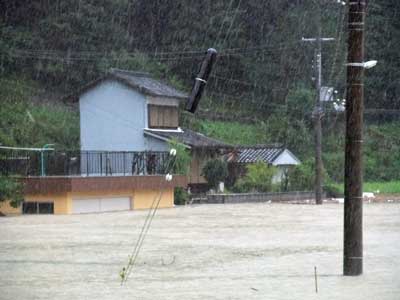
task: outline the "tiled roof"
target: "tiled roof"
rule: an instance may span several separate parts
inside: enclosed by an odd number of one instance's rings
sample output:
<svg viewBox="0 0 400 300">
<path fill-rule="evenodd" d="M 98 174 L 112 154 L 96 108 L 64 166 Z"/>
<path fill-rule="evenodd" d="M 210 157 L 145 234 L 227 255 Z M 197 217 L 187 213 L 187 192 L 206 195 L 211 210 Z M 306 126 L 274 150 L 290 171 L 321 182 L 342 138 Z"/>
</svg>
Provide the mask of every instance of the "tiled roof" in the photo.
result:
<svg viewBox="0 0 400 300">
<path fill-rule="evenodd" d="M 145 129 L 145 134 L 158 138 L 160 138 L 165 140 L 169 140 L 174 139 L 184 144 L 193 148 L 232 148 L 234 147 L 223 142 L 206 136 L 202 134 L 188 129 L 184 129 L 181 131 L 170 131 L 150 129 Z"/>
<path fill-rule="evenodd" d="M 276 146 L 270 147 L 266 146 L 264 147 L 258 146 L 256 147 L 241 147 L 237 148 L 238 154 L 236 162 L 241 163 L 252 163 L 262 161 L 272 165 L 273 161 L 286 149 L 283 147 Z"/>
<path fill-rule="evenodd" d="M 158 96 L 185 99 L 189 96 L 160 81 L 152 78 L 146 73 L 142 73 L 134 72 L 123 70 L 115 69 L 111 69 L 109 73 L 111 76 L 122 81 L 132 88 L 136 89 L 144 94 L 146 94 L 154 96 Z"/>
<path fill-rule="evenodd" d="M 74 101 L 78 101 L 81 94 L 92 88 L 98 84 L 108 79 L 113 79 L 143 94 L 158 97 L 182 99 L 187 99 L 188 95 L 177 90 L 161 81 L 157 80 L 153 78 L 147 73 L 136 72 L 124 70 L 115 69 L 111 69 L 108 73 L 101 77 L 87 84 L 78 90 L 71 94 L 64 97 L 63 100 L 65 101 L 70 100 Z"/>
</svg>

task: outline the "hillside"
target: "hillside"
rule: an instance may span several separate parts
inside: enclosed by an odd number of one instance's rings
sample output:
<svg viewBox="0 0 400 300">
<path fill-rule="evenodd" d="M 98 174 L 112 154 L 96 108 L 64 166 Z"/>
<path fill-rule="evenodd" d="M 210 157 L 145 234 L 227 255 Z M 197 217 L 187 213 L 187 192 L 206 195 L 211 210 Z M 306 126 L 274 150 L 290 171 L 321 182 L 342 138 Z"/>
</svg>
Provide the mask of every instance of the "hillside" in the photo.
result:
<svg viewBox="0 0 400 300">
<path fill-rule="evenodd" d="M 183 90 L 189 90 L 205 51 L 209 47 L 214 47 L 220 52 L 197 116 L 182 115 L 182 124 L 216 138 L 235 144 L 254 144 L 283 143 L 307 164 L 313 161 L 313 130 L 311 116 L 315 95 L 312 78 L 313 45 L 301 43 L 302 36 L 311 37 L 317 33 L 318 17 L 315 1 L 308 0 L 290 1 L 156 1 L 92 0 L 52 1 L 0 1 L 0 101 L 0 144 L 15 146 L 42 146 L 47 143 L 55 143 L 58 149 L 79 148 L 79 118 L 77 110 L 65 105 L 60 99 L 78 87 L 101 75 L 111 67 L 148 72 Z M 367 57 L 379 60 L 378 66 L 366 74 L 365 177 L 370 180 L 382 180 L 399 179 L 400 145 L 397 133 L 400 128 L 400 81 L 400 62 L 398 49 L 400 45 L 400 2 L 388 0 L 369 1 L 366 46 Z M 321 8 L 322 31 L 324 35 L 334 37 L 336 41 L 323 47 L 323 83 L 338 90 L 338 98 L 345 98 L 345 73 L 346 9 L 332 1 L 325 1 Z M 323 147 L 324 163 L 330 177 L 337 182 L 342 180 L 344 133 L 344 115 L 335 111 L 331 103 L 327 103 L 323 123 Z"/>
</svg>

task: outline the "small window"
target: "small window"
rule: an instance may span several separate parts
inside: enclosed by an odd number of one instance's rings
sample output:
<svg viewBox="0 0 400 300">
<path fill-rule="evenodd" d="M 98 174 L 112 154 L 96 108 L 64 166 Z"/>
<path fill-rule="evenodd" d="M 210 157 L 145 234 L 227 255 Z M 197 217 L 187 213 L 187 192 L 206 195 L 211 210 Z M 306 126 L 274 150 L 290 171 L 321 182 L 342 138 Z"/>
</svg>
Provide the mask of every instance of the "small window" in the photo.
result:
<svg viewBox="0 0 400 300">
<path fill-rule="evenodd" d="M 37 202 L 24 202 L 23 205 L 23 213 L 26 214 L 36 214 L 37 212 Z"/>
<path fill-rule="evenodd" d="M 149 124 L 149 128 L 177 128 L 178 126 L 178 107 L 174 106 L 149 105 L 148 108 Z"/>
<path fill-rule="evenodd" d="M 38 208 L 39 214 L 53 214 L 54 212 L 54 203 L 50 203 L 52 202 L 48 203 L 38 203 Z"/>
<path fill-rule="evenodd" d="M 23 214 L 53 214 L 54 212 L 54 203 L 52 202 L 24 202 L 23 204 L 22 211 L 23 209 Z"/>
</svg>

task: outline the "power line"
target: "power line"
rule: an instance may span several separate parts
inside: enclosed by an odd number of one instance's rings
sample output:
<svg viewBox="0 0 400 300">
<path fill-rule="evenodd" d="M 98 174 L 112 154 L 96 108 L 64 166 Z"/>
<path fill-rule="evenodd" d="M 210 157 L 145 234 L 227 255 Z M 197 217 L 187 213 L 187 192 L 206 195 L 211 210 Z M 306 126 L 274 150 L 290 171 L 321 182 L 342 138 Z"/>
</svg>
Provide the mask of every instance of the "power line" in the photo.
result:
<svg viewBox="0 0 400 300">
<path fill-rule="evenodd" d="M 4 53 L 9 56 L 23 58 L 55 59 L 62 60 L 95 60 L 99 59 L 118 60 L 142 55 L 146 55 L 150 58 L 156 58 L 160 60 L 188 59 L 189 58 L 204 57 L 205 50 L 176 51 L 170 52 L 136 51 L 136 52 L 121 52 L 113 50 L 109 51 L 73 51 L 52 50 L 44 49 L 40 50 L 30 49 L 20 49 L 12 49 L 13 52 Z M 241 54 L 260 51 L 277 51 L 285 49 L 288 50 L 287 45 L 295 45 L 299 43 L 298 41 L 294 42 L 281 43 L 278 45 L 273 46 L 267 45 L 263 45 L 250 47 L 232 48 L 223 49 L 219 50 L 220 54 L 219 56 L 230 56 L 236 54 Z"/>
</svg>

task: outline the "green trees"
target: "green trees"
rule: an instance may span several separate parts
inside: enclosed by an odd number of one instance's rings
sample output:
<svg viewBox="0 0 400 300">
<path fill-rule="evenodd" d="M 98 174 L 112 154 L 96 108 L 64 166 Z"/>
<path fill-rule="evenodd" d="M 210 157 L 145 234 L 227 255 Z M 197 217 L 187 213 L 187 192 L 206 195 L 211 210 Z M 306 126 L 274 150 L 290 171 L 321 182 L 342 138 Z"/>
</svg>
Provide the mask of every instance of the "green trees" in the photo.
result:
<svg viewBox="0 0 400 300">
<path fill-rule="evenodd" d="M 58 103 L 48 104 L 45 103 L 37 104 L 32 103 L 29 99 L 33 93 L 35 96 L 38 90 L 30 81 L 11 79 L 0 79 L 0 100 L 1 104 L 0 111 L 0 144 L 7 146 L 34 147 L 41 147 L 45 144 L 50 143 L 54 143 L 58 149 L 75 149 L 79 148 L 79 116 L 77 112 L 70 110 Z"/>
<path fill-rule="evenodd" d="M 227 163 L 224 161 L 220 159 L 212 159 L 214 160 L 209 160 L 204 166 L 202 170 L 202 173 L 210 186 L 213 188 L 217 188 L 217 187 L 220 182 L 224 182 L 228 175 Z"/>
<path fill-rule="evenodd" d="M 170 140 L 169 145 L 170 151 L 175 151 L 174 159 L 173 163 L 170 167 L 170 171 L 174 174 L 178 174 L 187 175 L 189 174 L 191 161 L 191 156 L 185 145 L 181 143 L 176 140 Z"/>
<path fill-rule="evenodd" d="M 248 164 L 246 167 L 247 171 L 244 177 L 238 180 L 233 188 L 237 192 L 271 192 L 273 189 L 273 184 L 272 179 L 277 170 L 274 166 L 269 166 L 263 162 L 256 162 L 258 163 Z"/>
<path fill-rule="evenodd" d="M 51 87 L 55 86 L 66 91 L 92 79 L 111 66 L 156 71 L 162 78 L 174 73 L 188 87 L 202 57 L 202 50 L 213 47 L 220 51 L 217 73 L 210 80 L 211 100 L 219 109 L 226 108 L 234 104 L 246 112 L 263 113 L 272 111 L 279 105 L 286 105 L 287 94 L 300 83 L 311 88 L 311 63 L 313 52 L 311 46 L 302 44 L 301 36 L 316 36 L 316 14 L 314 1 L 228 1 L 166 1 L 88 0 L 60 0 L 52 1 L 34 0 L 21 2 L 5 1 L 0 3 L 0 68 L 1 74 L 25 73 Z M 398 80 L 400 73 L 397 49 L 400 42 L 400 32 L 397 14 L 399 4 L 392 0 L 369 3 L 366 45 L 368 55 L 379 60 L 377 69 L 367 74 L 367 107 L 398 108 L 399 84 Z M 327 1 L 322 8 L 323 34 L 337 38 L 335 43 L 324 49 L 323 77 L 326 84 L 344 89 L 345 32 L 344 25 L 346 8 Z M 248 99 L 245 106 L 240 99 Z"/>
<path fill-rule="evenodd" d="M 22 189 L 23 189 L 22 183 L 18 181 L 18 179 L 8 177 L 0 175 L 0 202 L 6 201 L 6 200 L 10 201 L 11 206 L 13 207 L 17 207 L 23 200 L 23 193 Z"/>
<path fill-rule="evenodd" d="M 147 71 L 189 90 L 206 48 L 213 47 L 219 51 L 217 66 L 209 80 L 206 96 L 199 109 L 208 117 L 215 116 L 236 121 L 234 126 L 204 122 L 198 129 L 215 137 L 244 144 L 265 143 L 283 143 L 302 160 L 312 158 L 313 133 L 310 120 L 314 97 L 312 75 L 313 47 L 300 42 L 302 37 L 312 37 L 317 34 L 315 1 L 298 0 L 265 1 L 179 0 L 174 1 L 82 0 L 26 1 L 0 1 L 0 101 L 0 144 L 39 145 L 54 141 L 59 148 L 68 147 L 77 148 L 78 140 L 76 115 L 43 106 L 37 108 L 16 102 L 15 98 L 31 99 L 41 89 L 63 95 L 70 94 L 78 87 L 96 78 L 111 67 Z M 378 112 L 374 109 L 400 109 L 400 59 L 399 55 L 400 41 L 400 1 L 382 0 L 368 3 L 366 38 L 366 52 L 369 58 L 379 60 L 377 67 L 366 73 L 366 120 L 379 113 L 381 123 L 386 123 L 386 112 Z M 323 76 L 325 85 L 337 87 L 341 98 L 345 98 L 346 8 L 325 0 L 322 11 L 323 36 L 336 38 L 334 43 L 323 47 Z M 383 141 L 372 130 L 366 129 L 367 136 L 381 144 L 366 142 L 366 178 L 392 178 L 397 172 L 384 170 L 395 165 L 396 155 L 388 155 L 385 147 L 376 145 L 386 144 L 388 139 L 395 141 L 391 133 L 385 130 Z M 328 109 L 324 118 L 324 161 L 330 177 L 339 181 L 341 177 L 341 148 L 335 146 L 333 141 L 340 141 L 343 134 L 342 118 Z M 259 130 L 255 132 L 248 126 L 242 134 L 240 127 L 242 119 L 251 120 Z M 69 132 L 60 139 L 60 129 Z M 395 145 L 389 147 L 391 153 L 397 151 Z M 386 151 L 378 158 L 376 151 Z M 392 119 L 400 116 L 397 110 Z"/>
</svg>

